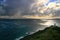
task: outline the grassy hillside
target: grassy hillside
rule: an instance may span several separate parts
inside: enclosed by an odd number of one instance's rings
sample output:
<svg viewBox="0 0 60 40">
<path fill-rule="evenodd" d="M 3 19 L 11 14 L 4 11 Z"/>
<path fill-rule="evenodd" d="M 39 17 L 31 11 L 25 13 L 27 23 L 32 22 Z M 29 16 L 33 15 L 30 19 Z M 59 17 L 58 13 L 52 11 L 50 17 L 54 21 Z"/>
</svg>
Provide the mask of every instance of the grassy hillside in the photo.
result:
<svg viewBox="0 0 60 40">
<path fill-rule="evenodd" d="M 19 40 L 60 40 L 60 27 L 56 26 L 51 26 L 41 31 L 39 31 L 31 35 L 29 35 Z"/>
</svg>

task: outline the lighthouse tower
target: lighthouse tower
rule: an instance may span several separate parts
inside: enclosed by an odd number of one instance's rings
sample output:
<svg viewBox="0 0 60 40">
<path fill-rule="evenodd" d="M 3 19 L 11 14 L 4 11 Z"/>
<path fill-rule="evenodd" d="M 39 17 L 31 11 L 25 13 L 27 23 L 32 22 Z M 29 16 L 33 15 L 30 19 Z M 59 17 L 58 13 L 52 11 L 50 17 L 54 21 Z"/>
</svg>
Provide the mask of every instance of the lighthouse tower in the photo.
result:
<svg viewBox="0 0 60 40">
<path fill-rule="evenodd" d="M 54 26 L 56 26 L 56 23 L 54 23 Z"/>
</svg>

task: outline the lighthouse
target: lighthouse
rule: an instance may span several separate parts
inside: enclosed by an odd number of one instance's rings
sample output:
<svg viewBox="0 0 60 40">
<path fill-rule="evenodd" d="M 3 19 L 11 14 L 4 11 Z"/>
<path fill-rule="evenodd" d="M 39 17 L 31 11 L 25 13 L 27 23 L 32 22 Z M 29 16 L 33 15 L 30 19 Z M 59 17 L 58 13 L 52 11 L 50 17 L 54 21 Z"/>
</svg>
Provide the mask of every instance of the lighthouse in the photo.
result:
<svg viewBox="0 0 60 40">
<path fill-rule="evenodd" d="M 54 23 L 54 26 L 56 26 L 56 23 Z"/>
</svg>

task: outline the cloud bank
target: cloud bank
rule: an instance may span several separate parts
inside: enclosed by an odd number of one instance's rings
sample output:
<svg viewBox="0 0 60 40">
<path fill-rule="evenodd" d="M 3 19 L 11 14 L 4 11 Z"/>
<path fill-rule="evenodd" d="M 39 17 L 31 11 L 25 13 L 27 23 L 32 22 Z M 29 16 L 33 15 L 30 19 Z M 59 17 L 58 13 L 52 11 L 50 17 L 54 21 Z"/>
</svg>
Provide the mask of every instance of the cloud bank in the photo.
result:
<svg viewBox="0 0 60 40">
<path fill-rule="evenodd" d="M 46 15 L 50 16 L 48 15 L 56 16 L 60 16 L 60 0 L 52 0 L 54 1 L 50 0 L 2 0 L 4 1 L 0 1 L 0 16 L 13 16 L 11 17 L 15 16 L 13 17 L 18 16 L 18 17 L 29 16 L 36 16 L 34 15 L 43 16 L 48 16 Z"/>
</svg>

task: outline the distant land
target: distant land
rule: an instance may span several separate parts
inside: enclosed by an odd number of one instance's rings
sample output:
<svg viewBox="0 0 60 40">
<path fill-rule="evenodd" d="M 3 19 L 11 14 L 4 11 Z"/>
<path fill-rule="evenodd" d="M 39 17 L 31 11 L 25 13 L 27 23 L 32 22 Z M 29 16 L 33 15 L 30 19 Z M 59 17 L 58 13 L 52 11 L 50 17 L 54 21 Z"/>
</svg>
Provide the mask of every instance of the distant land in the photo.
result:
<svg viewBox="0 0 60 40">
<path fill-rule="evenodd" d="M 44 29 L 45 30 L 40 30 L 37 32 L 33 34 L 27 36 L 19 40 L 60 40 L 60 27 L 58 26 L 53 26 L 53 25 L 49 27 Z"/>
<path fill-rule="evenodd" d="M 45 16 L 41 17 L 43 16 L 25 16 L 21 17 L 17 16 L 0 16 L 0 19 L 60 19 L 59 15 L 58 17 L 55 17 Z"/>
</svg>

